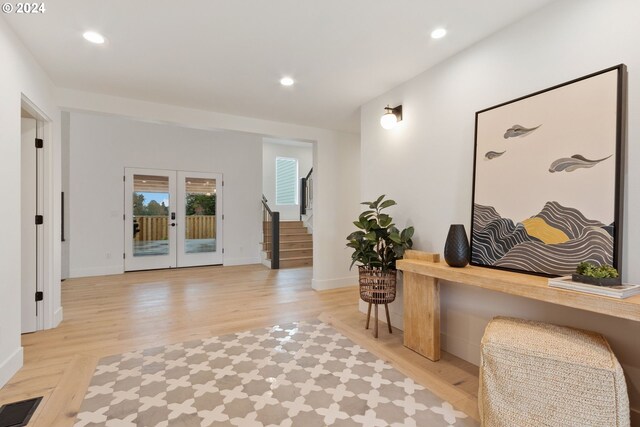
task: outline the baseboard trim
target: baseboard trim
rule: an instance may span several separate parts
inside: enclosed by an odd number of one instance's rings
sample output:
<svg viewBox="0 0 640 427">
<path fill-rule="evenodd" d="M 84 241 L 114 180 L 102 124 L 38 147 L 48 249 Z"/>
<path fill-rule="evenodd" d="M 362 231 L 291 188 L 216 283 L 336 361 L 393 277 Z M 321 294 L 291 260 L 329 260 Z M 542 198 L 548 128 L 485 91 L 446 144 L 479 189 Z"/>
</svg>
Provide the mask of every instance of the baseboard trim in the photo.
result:
<svg viewBox="0 0 640 427">
<path fill-rule="evenodd" d="M 59 326 L 63 319 L 63 307 L 59 307 L 54 313 L 53 324 L 52 328 Z"/>
<path fill-rule="evenodd" d="M 344 287 L 357 286 L 358 282 L 358 276 L 349 276 L 341 278 L 333 279 L 326 279 L 322 280 L 316 279 L 312 279 L 312 288 L 316 290 L 326 290 L 340 288 Z"/>
<path fill-rule="evenodd" d="M 113 266 L 98 267 L 86 268 L 80 268 L 70 269 L 69 274 L 69 278 L 76 278 L 96 276 L 102 276 L 109 275 L 120 274 L 124 273 L 124 265 L 117 265 Z"/>
<path fill-rule="evenodd" d="M 224 266 L 251 265 L 249 264 L 261 264 L 261 258 L 259 257 L 234 258 L 226 258 L 225 256 L 223 263 Z"/>
<path fill-rule="evenodd" d="M 20 370 L 23 365 L 23 347 L 18 347 L 10 356 L 0 363 L 0 389 Z"/>
<path fill-rule="evenodd" d="M 480 351 L 481 351 L 479 343 L 475 343 L 455 336 L 448 335 L 444 333 L 441 333 L 441 346 L 443 350 L 477 366 L 480 364 Z"/>
</svg>

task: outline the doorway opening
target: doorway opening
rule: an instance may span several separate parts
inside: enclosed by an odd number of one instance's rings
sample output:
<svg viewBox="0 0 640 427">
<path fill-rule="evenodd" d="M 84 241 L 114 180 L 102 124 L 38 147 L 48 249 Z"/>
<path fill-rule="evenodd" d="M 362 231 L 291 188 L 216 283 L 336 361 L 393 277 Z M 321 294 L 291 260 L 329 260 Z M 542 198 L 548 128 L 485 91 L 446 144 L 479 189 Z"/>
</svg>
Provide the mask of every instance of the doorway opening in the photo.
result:
<svg viewBox="0 0 640 427">
<path fill-rule="evenodd" d="M 129 271 L 223 264 L 224 250 L 222 244 L 223 226 L 222 201 L 223 183 L 222 174 L 152 169 L 126 168 L 124 177 L 125 187 L 125 228 L 125 271 Z"/>
</svg>

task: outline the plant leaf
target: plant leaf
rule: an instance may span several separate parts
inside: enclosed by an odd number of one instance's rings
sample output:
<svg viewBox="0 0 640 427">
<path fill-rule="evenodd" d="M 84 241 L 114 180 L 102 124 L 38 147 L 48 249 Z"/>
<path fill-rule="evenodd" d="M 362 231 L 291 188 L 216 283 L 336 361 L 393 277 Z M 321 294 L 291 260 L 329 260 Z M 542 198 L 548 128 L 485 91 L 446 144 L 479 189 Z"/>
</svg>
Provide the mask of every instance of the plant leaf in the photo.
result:
<svg viewBox="0 0 640 427">
<path fill-rule="evenodd" d="M 380 226 L 385 228 L 389 226 L 391 224 L 392 220 L 389 215 L 384 214 L 380 214 L 378 217 L 378 222 Z"/>
<path fill-rule="evenodd" d="M 397 204 L 394 200 L 389 199 L 381 203 L 379 207 L 380 209 L 384 209 Z"/>
<path fill-rule="evenodd" d="M 403 230 L 401 234 L 403 240 L 406 240 L 411 239 L 414 234 L 414 227 L 411 226 Z"/>
</svg>

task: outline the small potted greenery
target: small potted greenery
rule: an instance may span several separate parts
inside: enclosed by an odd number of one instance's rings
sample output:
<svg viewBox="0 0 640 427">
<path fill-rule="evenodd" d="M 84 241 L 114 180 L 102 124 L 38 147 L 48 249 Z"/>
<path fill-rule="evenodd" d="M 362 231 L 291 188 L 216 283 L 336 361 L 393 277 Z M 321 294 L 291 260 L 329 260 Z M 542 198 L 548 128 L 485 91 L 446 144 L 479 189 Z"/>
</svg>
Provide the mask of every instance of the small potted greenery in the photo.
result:
<svg viewBox="0 0 640 427">
<path fill-rule="evenodd" d="M 588 284 L 599 286 L 615 286 L 621 284 L 621 279 L 617 270 L 613 267 L 609 265 L 604 265 L 598 266 L 589 262 L 582 262 L 577 266 L 576 271 L 572 276 L 572 281 Z"/>
<path fill-rule="evenodd" d="M 394 200 L 385 200 L 384 194 L 372 202 L 362 202 L 368 207 L 353 224 L 359 229 L 351 233 L 347 238 L 348 242 L 347 246 L 353 249 L 351 268 L 358 262 L 360 293 L 361 299 L 369 304 L 367 323 L 368 328 L 372 303 L 376 309 L 376 321 L 378 304 L 384 304 L 390 333 L 391 328 L 387 304 L 395 301 L 397 273 L 396 261 L 402 258 L 406 249 L 411 248 L 413 244 L 412 237 L 414 233 L 414 227 L 405 228 L 401 232 L 395 225 L 391 217 L 382 211 L 397 204 Z M 377 321 L 375 327 L 375 335 L 377 338 Z"/>
</svg>

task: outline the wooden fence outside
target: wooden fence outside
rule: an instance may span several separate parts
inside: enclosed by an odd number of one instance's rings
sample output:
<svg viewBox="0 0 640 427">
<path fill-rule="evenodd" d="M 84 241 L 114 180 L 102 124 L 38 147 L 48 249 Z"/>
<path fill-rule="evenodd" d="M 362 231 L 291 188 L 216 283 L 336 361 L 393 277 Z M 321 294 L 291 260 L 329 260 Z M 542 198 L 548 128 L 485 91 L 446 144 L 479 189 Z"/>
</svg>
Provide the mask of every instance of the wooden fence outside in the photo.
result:
<svg viewBox="0 0 640 427">
<path fill-rule="evenodd" d="M 211 239 L 216 237 L 216 215 L 193 215 L 186 217 L 186 239 Z"/>
<path fill-rule="evenodd" d="M 169 217 L 165 216 L 138 216 L 134 219 L 137 221 L 139 231 L 134 238 L 135 241 L 168 240 Z M 216 216 L 212 215 L 194 215 L 186 217 L 186 239 L 211 239 L 216 237 Z"/>
</svg>

